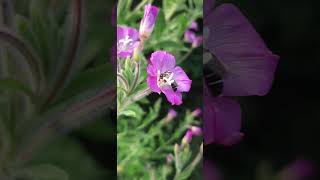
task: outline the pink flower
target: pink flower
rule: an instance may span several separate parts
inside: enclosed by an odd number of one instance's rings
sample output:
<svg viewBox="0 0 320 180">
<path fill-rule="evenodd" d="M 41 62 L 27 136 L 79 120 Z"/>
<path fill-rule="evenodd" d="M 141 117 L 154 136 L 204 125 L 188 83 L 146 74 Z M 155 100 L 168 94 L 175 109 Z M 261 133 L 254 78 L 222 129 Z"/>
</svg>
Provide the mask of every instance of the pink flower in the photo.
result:
<svg viewBox="0 0 320 180">
<path fill-rule="evenodd" d="M 141 20 L 139 32 L 140 33 L 140 37 L 142 40 L 147 39 L 149 38 L 152 32 L 155 25 L 159 10 L 158 8 L 149 4 L 150 5 L 146 5 L 144 11 L 144 16 L 142 20 Z"/>
<path fill-rule="evenodd" d="M 202 110 L 199 108 L 196 109 L 191 113 L 193 117 L 197 117 L 201 115 Z"/>
<path fill-rule="evenodd" d="M 166 122 L 168 123 L 172 121 L 177 115 L 177 113 L 174 109 L 170 109 L 165 119 Z"/>
<path fill-rule="evenodd" d="M 189 28 L 188 28 L 184 34 L 184 40 L 187 42 L 192 44 L 192 47 L 197 47 L 201 45 L 203 40 L 203 37 L 201 36 L 197 36 L 195 32 L 196 31 L 198 30 L 198 24 L 196 22 L 192 22 L 192 23 Z"/>
<path fill-rule="evenodd" d="M 190 129 L 188 129 L 185 135 L 182 140 L 182 144 L 185 145 L 190 143 L 192 139 L 193 135 L 192 130 Z"/>
<path fill-rule="evenodd" d="M 133 28 L 129 27 L 119 26 L 117 28 L 117 56 L 120 57 L 124 58 L 132 56 L 133 53 L 135 48 L 139 46 L 139 35 L 137 30 Z"/>
<path fill-rule="evenodd" d="M 198 136 L 199 136 L 203 133 L 202 132 L 201 128 L 196 126 L 193 126 L 189 129 L 191 129 L 193 135 Z"/>
<path fill-rule="evenodd" d="M 173 105 L 182 105 L 182 92 L 187 92 L 190 90 L 192 81 L 189 78 L 181 67 L 176 66 L 176 62 L 174 56 L 164 51 L 157 51 L 151 54 L 150 62 L 147 68 L 147 75 L 148 73 L 147 82 L 149 87 L 152 91 L 160 94 L 162 92 L 164 93 L 168 101 Z"/>
</svg>

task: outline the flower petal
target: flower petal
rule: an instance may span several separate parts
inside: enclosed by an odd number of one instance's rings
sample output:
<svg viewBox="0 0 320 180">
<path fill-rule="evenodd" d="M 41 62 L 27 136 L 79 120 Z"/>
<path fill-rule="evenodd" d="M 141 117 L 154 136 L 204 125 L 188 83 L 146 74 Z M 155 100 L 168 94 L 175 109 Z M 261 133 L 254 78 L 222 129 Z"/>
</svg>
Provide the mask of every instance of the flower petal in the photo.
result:
<svg viewBox="0 0 320 180">
<path fill-rule="evenodd" d="M 148 76 L 147 81 L 148 84 L 150 89 L 154 92 L 159 93 L 160 95 L 161 91 L 157 84 L 157 77 L 155 76 Z"/>
<path fill-rule="evenodd" d="M 166 72 L 167 71 L 173 71 L 174 67 L 175 67 L 176 63 L 174 56 L 169 53 L 168 53 L 165 51 L 156 51 L 151 54 L 151 56 L 150 60 L 154 67 L 158 69 L 162 73 Z"/>
<path fill-rule="evenodd" d="M 216 8 L 213 12 L 206 16 L 204 21 L 206 26 L 209 28 L 209 33 L 208 37 L 205 41 L 205 47 L 212 52 L 225 67 L 227 71 L 227 75 L 224 79 L 224 90 L 223 95 L 228 96 L 265 95 L 269 90 L 273 81 L 273 77 L 278 61 L 278 56 L 274 55 L 266 46 L 262 39 L 252 26 L 236 7 L 230 4 L 225 4 Z"/>
<path fill-rule="evenodd" d="M 176 68 L 175 66 L 173 73 L 174 71 L 174 77 L 173 77 L 178 85 L 177 90 L 177 91 L 182 92 L 188 92 L 190 90 L 192 82 L 184 71 L 181 67 L 177 66 Z"/>
<path fill-rule="evenodd" d="M 147 74 L 150 76 L 155 76 L 156 78 L 157 74 L 157 69 L 154 65 L 150 63 L 147 67 Z"/>
<path fill-rule="evenodd" d="M 175 93 L 171 88 L 164 88 L 166 89 L 162 89 L 162 91 L 165 95 L 167 99 L 171 104 L 172 105 L 181 105 L 182 103 L 182 96 L 181 92 L 176 91 Z"/>
<path fill-rule="evenodd" d="M 214 97 L 205 97 L 204 100 L 204 140 L 206 144 L 215 143 L 229 146 L 238 143 L 242 139 L 243 135 L 240 131 L 241 125 L 241 112 L 240 105 L 235 101 L 222 97 L 212 98 Z"/>
<path fill-rule="evenodd" d="M 117 56 L 124 58 L 132 55 L 134 49 L 140 45 L 139 38 L 139 34 L 137 30 L 131 27 L 119 26 L 117 28 Z M 132 41 L 131 42 L 125 45 L 121 45 L 120 41 L 125 39 L 128 38 Z"/>
</svg>

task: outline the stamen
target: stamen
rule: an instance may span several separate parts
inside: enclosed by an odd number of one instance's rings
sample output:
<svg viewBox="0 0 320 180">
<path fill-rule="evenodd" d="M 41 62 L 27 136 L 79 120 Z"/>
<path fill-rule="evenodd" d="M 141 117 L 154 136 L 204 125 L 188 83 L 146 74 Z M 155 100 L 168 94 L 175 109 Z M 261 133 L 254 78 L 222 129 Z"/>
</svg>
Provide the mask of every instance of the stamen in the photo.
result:
<svg viewBox="0 0 320 180">
<path fill-rule="evenodd" d="M 118 46 L 120 50 L 127 50 L 129 45 L 130 46 L 131 46 L 133 42 L 133 40 L 128 36 L 130 35 L 126 35 L 124 39 L 119 40 L 119 42 L 117 46 L 117 48 Z"/>
</svg>

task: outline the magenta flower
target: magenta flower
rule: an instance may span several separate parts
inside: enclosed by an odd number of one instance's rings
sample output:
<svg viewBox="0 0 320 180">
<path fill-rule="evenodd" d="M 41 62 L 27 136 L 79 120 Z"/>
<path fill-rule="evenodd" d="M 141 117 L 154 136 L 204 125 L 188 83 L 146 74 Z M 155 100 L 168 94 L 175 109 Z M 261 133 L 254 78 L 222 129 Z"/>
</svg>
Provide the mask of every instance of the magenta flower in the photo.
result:
<svg viewBox="0 0 320 180">
<path fill-rule="evenodd" d="M 174 109 L 170 109 L 165 119 L 166 122 L 168 123 L 174 119 L 177 115 L 177 113 Z"/>
<path fill-rule="evenodd" d="M 198 136 L 202 135 L 202 129 L 201 128 L 196 126 L 192 126 L 191 128 L 190 126 L 190 129 L 193 135 Z"/>
<path fill-rule="evenodd" d="M 146 5 L 144 11 L 144 16 L 142 20 L 141 20 L 139 32 L 140 33 L 140 37 L 142 40 L 147 39 L 149 38 L 152 32 L 155 25 L 159 10 L 158 8 L 149 4 L 150 5 Z"/>
<path fill-rule="evenodd" d="M 232 145 L 240 141 L 243 135 L 240 131 L 241 125 L 241 112 L 240 105 L 235 101 L 227 97 L 232 96 L 265 95 L 269 90 L 272 84 L 274 74 L 278 60 L 278 56 L 274 55 L 266 46 L 264 42 L 258 34 L 247 20 L 236 7 L 230 4 L 224 4 L 212 10 L 214 4 L 214 0 L 206 0 L 204 5 L 205 9 L 204 23 L 205 27 L 205 37 L 204 46 L 207 52 L 205 58 L 204 73 L 205 77 L 204 108 L 204 135 L 205 143 L 216 143 L 226 145 Z"/>
<path fill-rule="evenodd" d="M 185 41 L 192 44 L 192 47 L 197 47 L 201 45 L 203 40 L 203 37 L 201 36 L 197 36 L 195 32 L 196 31 L 198 30 L 198 24 L 196 22 L 192 22 L 190 26 L 186 31 L 184 34 L 184 37 Z"/>
<path fill-rule="evenodd" d="M 191 113 L 193 117 L 197 117 L 201 115 L 202 110 L 199 108 L 196 109 Z"/>
<path fill-rule="evenodd" d="M 176 66 L 176 62 L 174 56 L 164 51 L 157 51 L 151 54 L 150 62 L 147 68 L 147 75 L 148 73 L 147 82 L 149 87 L 152 91 L 160 94 L 162 92 L 164 93 L 168 101 L 173 105 L 182 105 L 182 92 L 187 92 L 190 90 L 192 82 L 181 67 Z"/>
<path fill-rule="evenodd" d="M 188 129 L 182 140 L 182 144 L 184 145 L 189 144 L 192 140 L 193 134 L 191 129 Z"/>
<path fill-rule="evenodd" d="M 133 28 L 129 27 L 119 26 L 117 28 L 117 56 L 123 58 L 129 57 L 132 56 L 134 49 L 139 46 L 139 35 L 137 30 Z"/>
</svg>

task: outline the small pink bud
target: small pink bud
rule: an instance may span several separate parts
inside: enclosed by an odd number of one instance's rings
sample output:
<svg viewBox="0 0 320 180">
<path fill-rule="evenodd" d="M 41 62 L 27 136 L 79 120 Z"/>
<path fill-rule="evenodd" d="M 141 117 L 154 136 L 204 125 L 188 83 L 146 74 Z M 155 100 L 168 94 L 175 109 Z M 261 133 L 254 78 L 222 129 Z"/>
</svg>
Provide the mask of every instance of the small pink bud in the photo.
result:
<svg viewBox="0 0 320 180">
<path fill-rule="evenodd" d="M 182 144 L 185 145 L 190 143 L 192 139 L 193 134 L 191 129 L 188 129 L 185 135 L 182 140 Z"/>
<path fill-rule="evenodd" d="M 193 135 L 200 136 L 202 133 L 202 129 L 201 128 L 196 126 L 193 126 L 189 129 L 191 129 Z"/>
<path fill-rule="evenodd" d="M 174 160 L 174 158 L 172 154 L 168 154 L 166 158 L 167 164 L 172 164 L 172 163 Z"/>
<path fill-rule="evenodd" d="M 170 109 L 168 113 L 165 121 L 168 122 L 169 122 L 174 119 L 177 115 L 177 112 L 175 110 L 171 109 Z"/>
<path fill-rule="evenodd" d="M 139 32 L 140 34 L 140 38 L 143 40 L 148 39 L 150 36 L 152 32 L 155 25 L 159 10 L 158 8 L 149 4 L 145 6 L 144 12 L 144 16 L 142 20 L 141 20 Z"/>
<path fill-rule="evenodd" d="M 202 112 L 200 108 L 195 109 L 192 113 L 192 116 L 195 117 L 196 117 L 200 116 L 201 112 Z"/>
</svg>

